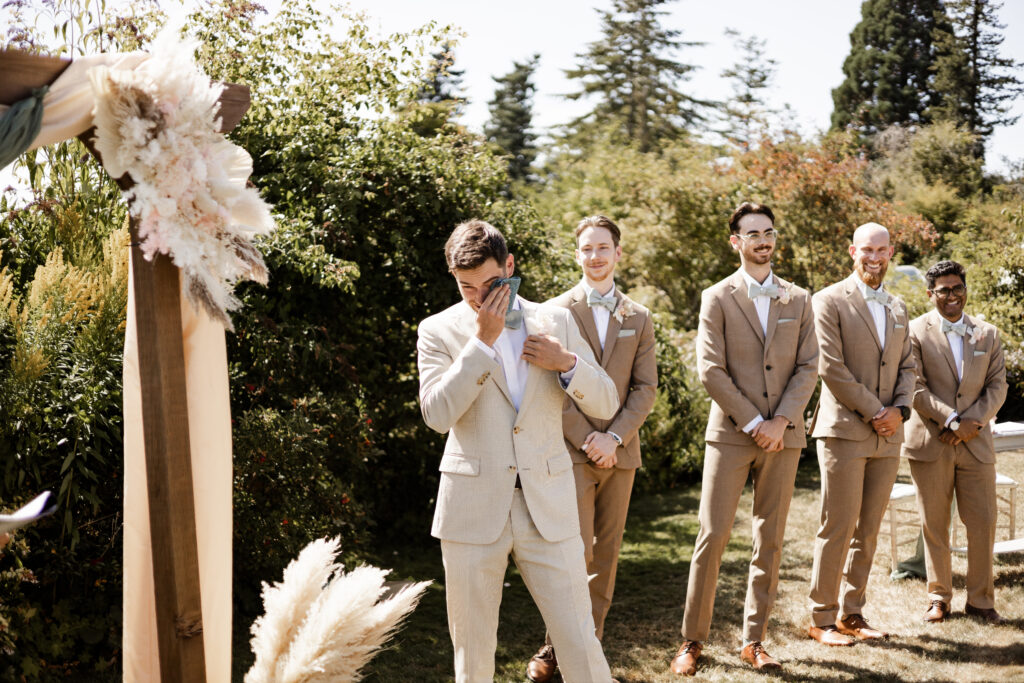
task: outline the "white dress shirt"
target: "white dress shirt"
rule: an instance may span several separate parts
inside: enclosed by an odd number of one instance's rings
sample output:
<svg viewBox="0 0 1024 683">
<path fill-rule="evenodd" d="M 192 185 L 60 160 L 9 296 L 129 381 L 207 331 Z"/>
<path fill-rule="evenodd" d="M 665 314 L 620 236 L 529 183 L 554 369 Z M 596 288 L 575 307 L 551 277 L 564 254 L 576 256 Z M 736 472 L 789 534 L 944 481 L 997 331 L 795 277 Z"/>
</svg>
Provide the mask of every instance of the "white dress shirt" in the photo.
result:
<svg viewBox="0 0 1024 683">
<path fill-rule="evenodd" d="M 590 306 L 590 308 L 599 337 L 599 342 L 602 350 L 604 349 L 608 326 L 611 313 L 605 306 Z M 589 298 L 590 294 L 594 289 L 584 280 L 582 283 L 587 297 Z M 615 296 L 616 288 L 613 282 L 612 288 L 606 293 L 601 296 Z"/>
<path fill-rule="evenodd" d="M 884 348 L 886 340 L 886 316 L 887 310 L 885 306 L 873 300 L 866 300 L 867 307 L 872 316 L 880 344 Z M 858 280 L 858 285 L 861 291 L 862 295 L 866 295 L 869 288 L 862 280 Z M 884 291 L 884 286 L 880 285 L 875 291 Z"/>
<path fill-rule="evenodd" d="M 771 297 L 763 294 L 753 298 L 753 301 L 763 333 L 767 336 L 767 325 L 771 300 Z M 771 270 L 763 282 L 759 282 L 750 275 L 746 270 L 742 270 L 743 277 L 748 285 L 762 286 L 766 283 L 771 283 L 772 279 L 772 275 Z"/>
<path fill-rule="evenodd" d="M 958 380 L 962 380 L 963 364 L 963 355 L 964 337 L 951 331 L 946 333 L 946 335 L 955 363 L 956 369 L 958 376 Z M 951 421 L 957 417 L 957 414 L 954 410 L 947 418 L 944 426 L 948 426 Z M 955 323 L 965 323 L 965 317 L 962 313 L 960 319 Z"/>
</svg>

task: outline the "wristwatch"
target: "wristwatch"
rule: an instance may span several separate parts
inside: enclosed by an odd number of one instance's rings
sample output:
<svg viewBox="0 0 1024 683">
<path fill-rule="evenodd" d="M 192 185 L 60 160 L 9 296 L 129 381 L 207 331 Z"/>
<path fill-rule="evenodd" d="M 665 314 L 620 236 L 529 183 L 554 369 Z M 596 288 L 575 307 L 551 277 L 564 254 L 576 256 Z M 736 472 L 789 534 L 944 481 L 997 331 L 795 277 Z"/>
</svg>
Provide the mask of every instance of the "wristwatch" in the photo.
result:
<svg viewBox="0 0 1024 683">
<path fill-rule="evenodd" d="M 904 422 L 908 421 L 911 415 L 911 411 L 908 406 L 900 405 L 898 407 L 901 414 L 902 420 Z"/>
<path fill-rule="evenodd" d="M 948 423 L 947 428 L 954 432 L 960 429 L 961 424 L 959 416 L 958 416 Z"/>
<path fill-rule="evenodd" d="M 609 431 L 606 433 L 608 434 L 616 441 L 618 446 L 622 446 L 623 445 L 623 441 L 620 436 L 613 432 Z"/>
</svg>

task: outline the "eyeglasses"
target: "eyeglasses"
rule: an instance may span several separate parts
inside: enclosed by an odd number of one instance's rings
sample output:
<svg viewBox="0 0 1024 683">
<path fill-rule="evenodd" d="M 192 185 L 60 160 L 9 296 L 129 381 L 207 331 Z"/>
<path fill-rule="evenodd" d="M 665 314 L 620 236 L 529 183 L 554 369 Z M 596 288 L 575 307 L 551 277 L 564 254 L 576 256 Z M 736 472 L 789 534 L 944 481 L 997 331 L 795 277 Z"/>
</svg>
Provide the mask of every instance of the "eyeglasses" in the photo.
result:
<svg viewBox="0 0 1024 683">
<path fill-rule="evenodd" d="M 750 244 L 770 243 L 775 242 L 778 236 L 778 231 L 770 229 L 763 232 L 735 233 L 735 236 L 739 238 L 743 241 Z"/>
<path fill-rule="evenodd" d="M 952 295 L 958 297 L 963 297 L 967 291 L 966 285 L 958 285 L 951 288 L 945 287 L 930 290 L 937 298 L 946 299 Z"/>
</svg>

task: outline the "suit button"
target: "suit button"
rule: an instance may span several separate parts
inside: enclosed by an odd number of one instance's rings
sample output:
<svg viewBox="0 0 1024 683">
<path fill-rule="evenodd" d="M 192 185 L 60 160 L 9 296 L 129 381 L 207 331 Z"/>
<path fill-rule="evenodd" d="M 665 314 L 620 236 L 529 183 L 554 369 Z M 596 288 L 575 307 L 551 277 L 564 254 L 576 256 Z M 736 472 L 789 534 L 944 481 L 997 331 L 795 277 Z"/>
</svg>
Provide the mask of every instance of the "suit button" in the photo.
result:
<svg viewBox="0 0 1024 683">
<path fill-rule="evenodd" d="M 960 393 L 958 393 L 957 396 L 957 398 L 962 398 L 962 394 Z"/>
<path fill-rule="evenodd" d="M 582 399 L 584 398 L 584 394 L 578 390 L 574 390 L 573 395 L 578 399 Z"/>
<path fill-rule="evenodd" d="M 769 371 L 772 370 L 772 366 L 771 365 L 767 365 L 766 364 L 765 369 Z"/>
<path fill-rule="evenodd" d="M 513 433 L 516 434 L 520 433 L 521 429 L 519 426 L 515 426 L 513 430 Z"/>
<path fill-rule="evenodd" d="M 768 393 L 765 391 L 764 393 L 763 391 L 763 396 L 766 397 L 768 397 Z"/>
<path fill-rule="evenodd" d="M 883 361 L 881 362 L 881 366 L 885 366 L 887 362 Z"/>
<path fill-rule="evenodd" d="M 516 469 L 515 465 L 510 465 L 509 464 L 508 469 L 510 472 L 514 472 Z"/>
</svg>

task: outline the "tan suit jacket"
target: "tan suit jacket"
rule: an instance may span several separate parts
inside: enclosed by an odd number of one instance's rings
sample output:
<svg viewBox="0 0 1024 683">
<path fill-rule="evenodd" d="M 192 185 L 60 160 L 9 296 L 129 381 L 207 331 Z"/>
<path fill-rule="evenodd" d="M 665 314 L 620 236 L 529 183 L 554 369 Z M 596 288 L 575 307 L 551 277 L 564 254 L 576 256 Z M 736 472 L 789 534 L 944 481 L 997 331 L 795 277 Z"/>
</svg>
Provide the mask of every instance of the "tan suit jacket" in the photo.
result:
<svg viewBox="0 0 1024 683">
<path fill-rule="evenodd" d="M 949 415 L 955 411 L 961 418 L 975 419 L 985 424 L 979 435 L 963 444 L 981 463 L 995 463 L 995 454 L 990 422 L 1004 402 L 1007 392 L 1005 363 L 997 329 L 990 324 L 964 316 L 968 329 L 977 328 L 980 332 L 972 342 L 970 332 L 963 340 L 963 378 L 958 380 L 955 362 L 946 334 L 941 331 L 942 316 L 933 310 L 911 321 L 910 334 L 913 354 L 917 365 L 917 380 L 914 398 L 914 412 L 907 425 L 907 434 L 903 452 L 909 459 L 928 462 L 952 456 L 954 447 L 939 440 L 938 435 L 942 430 Z"/>
<path fill-rule="evenodd" d="M 699 376 L 713 401 L 705 435 L 705 441 L 746 446 L 755 445 L 753 438 L 741 429 L 759 415 L 766 420 L 780 414 L 789 420 L 793 428 L 786 430 L 784 448 L 802 448 L 807 444 L 802 414 L 816 386 L 818 349 L 815 334 L 810 295 L 806 290 L 772 275 L 772 283 L 784 288 L 789 300 L 775 299 L 770 303 L 766 335 L 761 326 L 753 301 L 748 297 L 746 281 L 740 271 L 703 291 L 697 339 L 697 360 Z"/>
<path fill-rule="evenodd" d="M 579 358 L 571 382 L 563 390 L 558 373 L 530 365 L 522 402 L 518 413 L 511 401 L 501 364 L 474 343 L 476 313 L 463 301 L 423 321 L 419 327 L 418 354 L 421 411 L 428 427 L 449 434 L 439 468 L 441 476 L 431 535 L 438 538 L 462 543 L 491 544 L 500 536 L 509 516 L 518 473 L 528 510 L 540 534 L 548 541 L 558 541 L 580 534 L 571 459 L 560 436 L 562 432 L 561 417 L 564 396 L 569 395 L 585 411 L 605 420 L 612 417 L 620 406 L 614 383 L 597 364 L 591 351 L 566 310 L 520 299 L 528 332 L 551 334 Z"/>
<path fill-rule="evenodd" d="M 820 353 L 819 372 L 823 382 L 820 398 L 811 426 L 811 435 L 817 438 L 830 437 L 859 441 L 876 434 L 869 422 L 882 408 L 890 406 L 912 406 L 916 377 L 905 305 L 894 296 L 886 318 L 886 332 L 884 349 L 880 344 L 872 316 L 858 286 L 859 277 L 855 274 L 818 292 L 812 298 Z M 903 424 L 884 440 L 891 444 L 900 444 L 904 438 Z"/>
<path fill-rule="evenodd" d="M 547 303 L 569 309 L 595 356 L 600 359 L 600 364 L 616 385 L 620 406 L 613 419 L 603 420 L 586 415 L 574 401 L 567 399 L 563 406 L 563 427 L 566 446 L 574 462 L 585 463 L 590 461 L 580 447 L 591 432 L 614 432 L 622 439 L 623 445 L 617 448 L 617 469 L 637 469 L 641 464 L 639 429 L 653 407 L 657 393 L 657 368 L 653 322 L 649 311 L 617 290 L 615 294 L 619 306 L 624 306 L 631 314 L 622 316 L 621 323 L 613 314 L 609 317 L 605 346 L 602 350 L 592 311 L 586 302 L 586 290 L 581 283 Z"/>
</svg>

